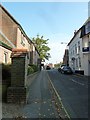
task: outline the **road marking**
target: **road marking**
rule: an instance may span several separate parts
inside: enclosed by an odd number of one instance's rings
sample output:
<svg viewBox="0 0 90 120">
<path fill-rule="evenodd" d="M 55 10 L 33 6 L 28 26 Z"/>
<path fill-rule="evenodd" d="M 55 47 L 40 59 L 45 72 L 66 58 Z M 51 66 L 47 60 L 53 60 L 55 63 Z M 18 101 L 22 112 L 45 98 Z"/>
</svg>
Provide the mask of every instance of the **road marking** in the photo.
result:
<svg viewBox="0 0 90 120">
<path fill-rule="evenodd" d="M 85 84 L 75 81 L 77 80 L 72 79 L 70 80 L 80 85 L 84 86 Z"/>
<path fill-rule="evenodd" d="M 77 74 L 73 74 L 73 76 L 80 77 L 81 79 L 84 75 Z"/>
<path fill-rule="evenodd" d="M 48 78 L 53 89 L 58 99 L 61 104 L 63 109 L 64 109 L 65 112 L 67 117 L 70 119 L 70 116 L 66 110 L 63 104 L 59 95 L 52 82 L 48 74 L 47 72 L 47 74 Z"/>
</svg>

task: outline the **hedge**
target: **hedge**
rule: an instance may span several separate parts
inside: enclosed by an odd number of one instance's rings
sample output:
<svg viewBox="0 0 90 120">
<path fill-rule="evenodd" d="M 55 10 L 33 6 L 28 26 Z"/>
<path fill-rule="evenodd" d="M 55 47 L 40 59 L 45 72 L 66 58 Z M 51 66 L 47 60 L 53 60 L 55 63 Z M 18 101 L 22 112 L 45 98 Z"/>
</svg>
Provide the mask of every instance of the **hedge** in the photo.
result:
<svg viewBox="0 0 90 120">
<path fill-rule="evenodd" d="M 34 65 L 29 65 L 28 68 L 27 76 L 28 75 L 38 71 L 38 66 L 33 64 Z"/>
</svg>

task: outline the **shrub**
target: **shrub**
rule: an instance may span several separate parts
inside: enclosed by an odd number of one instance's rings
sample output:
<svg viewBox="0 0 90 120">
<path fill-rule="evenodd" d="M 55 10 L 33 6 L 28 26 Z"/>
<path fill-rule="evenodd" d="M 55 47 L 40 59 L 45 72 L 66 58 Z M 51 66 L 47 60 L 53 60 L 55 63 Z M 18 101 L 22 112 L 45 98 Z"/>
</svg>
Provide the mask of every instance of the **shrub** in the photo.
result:
<svg viewBox="0 0 90 120">
<path fill-rule="evenodd" d="M 34 70 L 34 72 L 37 72 L 38 70 L 38 66 L 33 64 L 32 67 Z"/>
<path fill-rule="evenodd" d="M 32 67 L 30 66 L 28 66 L 27 76 L 28 75 L 32 73 L 34 73 L 34 71 Z"/>
<path fill-rule="evenodd" d="M 29 65 L 28 68 L 27 76 L 28 75 L 38 71 L 38 66 L 33 64 L 34 65 Z"/>
</svg>

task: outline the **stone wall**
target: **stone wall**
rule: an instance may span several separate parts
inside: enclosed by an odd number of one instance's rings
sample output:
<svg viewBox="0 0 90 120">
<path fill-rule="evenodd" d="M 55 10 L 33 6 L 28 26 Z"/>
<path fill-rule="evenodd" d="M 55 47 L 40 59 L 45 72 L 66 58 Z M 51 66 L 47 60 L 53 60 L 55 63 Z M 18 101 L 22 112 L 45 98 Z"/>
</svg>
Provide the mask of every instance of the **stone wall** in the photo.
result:
<svg viewBox="0 0 90 120">
<path fill-rule="evenodd" d="M 25 58 L 24 57 L 20 57 L 18 58 L 17 56 L 16 58 L 12 58 L 12 65 L 13 63 L 12 67 L 12 71 L 10 72 L 12 72 L 11 77 L 12 81 L 11 82 L 11 86 L 24 86 L 25 74 Z M 17 65 L 18 65 L 18 66 L 17 67 Z"/>
<path fill-rule="evenodd" d="M 27 93 L 27 91 L 25 87 L 9 87 L 7 93 L 7 97 L 8 103 L 26 103 Z"/>
<path fill-rule="evenodd" d="M 12 60 L 12 64 L 11 77 L 11 86 L 8 88 L 7 93 L 7 102 L 10 103 L 26 103 L 27 101 L 27 88 L 26 84 L 27 80 L 27 50 L 25 49 L 21 50 L 23 49 L 14 49 L 12 52 L 11 56 Z"/>
</svg>

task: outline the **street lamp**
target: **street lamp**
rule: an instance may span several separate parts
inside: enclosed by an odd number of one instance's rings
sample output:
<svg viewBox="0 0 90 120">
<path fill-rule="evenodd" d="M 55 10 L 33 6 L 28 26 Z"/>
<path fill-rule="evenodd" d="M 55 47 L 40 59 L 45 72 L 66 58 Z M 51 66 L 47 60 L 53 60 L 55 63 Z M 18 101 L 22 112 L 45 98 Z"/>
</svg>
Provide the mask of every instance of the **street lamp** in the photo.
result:
<svg viewBox="0 0 90 120">
<path fill-rule="evenodd" d="M 69 43 L 63 42 L 60 43 L 63 44 L 67 44 Z"/>
<path fill-rule="evenodd" d="M 63 42 L 60 43 L 62 44 L 68 44 L 69 43 Z M 67 49 L 69 49 L 69 46 L 67 45 L 66 48 Z"/>
</svg>

